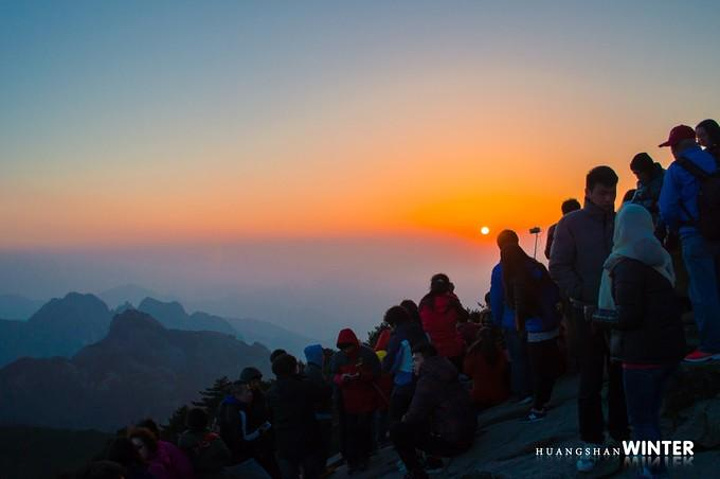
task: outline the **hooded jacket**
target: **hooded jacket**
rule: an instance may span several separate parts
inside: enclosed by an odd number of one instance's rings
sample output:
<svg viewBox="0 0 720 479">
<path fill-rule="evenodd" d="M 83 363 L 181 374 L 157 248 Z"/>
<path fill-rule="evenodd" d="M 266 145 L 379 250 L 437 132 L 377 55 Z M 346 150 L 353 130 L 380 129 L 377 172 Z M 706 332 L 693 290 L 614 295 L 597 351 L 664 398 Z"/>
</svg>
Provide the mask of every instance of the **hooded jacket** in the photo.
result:
<svg viewBox="0 0 720 479">
<path fill-rule="evenodd" d="M 611 252 L 614 226 L 614 213 L 603 209 L 586 199 L 584 207 L 580 210 L 569 213 L 560 220 L 556 229 L 549 264 L 549 271 L 552 278 L 558 285 L 562 293 L 575 302 L 596 305 L 604 262 Z"/>
<path fill-rule="evenodd" d="M 457 328 L 457 320 L 460 314 L 467 314 L 456 295 L 449 292 L 435 295 L 428 294 L 420 302 L 419 309 L 423 330 L 427 333 L 440 356 L 453 358 L 463 355 L 465 344 Z"/>
<path fill-rule="evenodd" d="M 402 421 L 409 424 L 421 424 L 430 422 L 432 433 L 451 443 L 464 446 L 468 446 L 472 443 L 476 427 L 476 414 L 469 394 L 458 380 L 458 372 L 454 365 L 446 358 L 439 356 L 426 358 L 420 368 L 414 395 L 408 410 Z"/>
<path fill-rule="evenodd" d="M 343 329 L 338 336 L 337 345 L 350 344 L 357 346 L 352 353 L 347 354 L 341 350 L 334 354 L 331 364 L 331 372 L 334 382 L 340 390 L 344 411 L 349 414 L 359 414 L 372 412 L 377 409 L 377 390 L 374 382 L 380 376 L 380 362 L 375 353 L 369 348 L 361 344 L 352 329 Z M 345 374 L 358 375 L 354 378 L 344 381 L 341 377 Z"/>
<path fill-rule="evenodd" d="M 325 390 L 330 390 L 331 386 L 323 373 L 323 364 L 324 352 L 321 345 L 316 344 L 305 347 L 304 352 L 307 363 L 304 371 L 307 379 L 319 388 Z M 316 405 L 316 418 L 319 420 L 325 420 L 332 419 L 332 401 L 329 393 L 321 402 Z"/>
</svg>

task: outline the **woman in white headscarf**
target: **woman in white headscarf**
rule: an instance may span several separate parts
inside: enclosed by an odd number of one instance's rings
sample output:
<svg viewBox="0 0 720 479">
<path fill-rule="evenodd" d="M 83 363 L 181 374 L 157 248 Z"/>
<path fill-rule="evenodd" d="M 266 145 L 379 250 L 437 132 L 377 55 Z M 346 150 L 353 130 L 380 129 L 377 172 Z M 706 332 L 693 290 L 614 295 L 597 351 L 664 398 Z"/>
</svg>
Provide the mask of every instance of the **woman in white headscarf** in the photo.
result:
<svg viewBox="0 0 720 479">
<path fill-rule="evenodd" d="M 614 360 L 622 361 L 628 418 L 633 430 L 634 440 L 660 441 L 660 410 L 664 387 L 668 379 L 685 353 L 684 333 L 679 310 L 674 293 L 674 275 L 671 258 L 654 235 L 654 228 L 651 214 L 642 206 L 626 203 L 616 217 L 612 252 L 605 263 L 600 290 L 599 305 L 600 311 L 614 311 L 616 320 L 613 325 L 611 344 L 611 354 Z M 663 472 L 659 469 L 645 468 L 646 477 L 655 477 Z"/>
</svg>

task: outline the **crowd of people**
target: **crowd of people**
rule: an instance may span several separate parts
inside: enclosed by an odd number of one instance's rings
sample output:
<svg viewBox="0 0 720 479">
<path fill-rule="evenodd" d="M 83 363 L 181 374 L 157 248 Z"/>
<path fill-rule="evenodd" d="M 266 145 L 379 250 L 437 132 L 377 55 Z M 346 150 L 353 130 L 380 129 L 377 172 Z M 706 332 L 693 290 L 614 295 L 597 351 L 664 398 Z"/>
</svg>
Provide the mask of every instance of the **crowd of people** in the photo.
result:
<svg viewBox="0 0 720 479">
<path fill-rule="evenodd" d="M 562 203 L 562 218 L 550 229 L 545 254 L 549 261 L 548 268 L 522 250 L 517 232 L 507 229 L 498 234 L 499 261 L 492 271 L 485 311 L 474 312 L 463 307 L 447 274 L 434 274 L 428 292 L 418 303 L 408 299 L 386 310 L 382 329 L 371 343 L 362 343 L 351 328 L 339 331 L 334 352 L 316 344 L 306 347 L 304 362 L 283 350 L 275 350 L 270 358 L 275 379 L 267 389 L 258 368 L 244 368 L 213 417 L 200 407 L 188 411 L 187 428 L 175 445 L 160 440 L 157 426 L 151 421 L 142 422 L 114 441 L 103 460 L 91 463 L 80 478 L 172 479 L 251 478 L 312 479 L 327 476 L 327 459 L 336 446 L 347 464 L 348 475 L 367 470 L 374 449 L 392 444 L 406 478 L 426 478 L 429 470 L 442 468 L 444 459 L 468 451 L 475 439 L 478 412 L 509 400 L 528 406 L 521 420 L 530 424 L 548 419 L 555 382 L 565 370 L 579 374 L 578 417 L 580 440 L 594 447 L 606 444 L 605 430 L 613 440 L 660 440 L 659 418 L 664 387 L 682 359 L 696 363 L 720 358 L 720 188 L 720 127 L 710 119 L 693 128 L 682 125 L 673 128 L 661 147 L 670 147 L 675 159 L 666 170 L 646 153 L 635 155 L 628 166 L 638 179 L 637 189 L 626 195 L 617 215 L 615 210 L 618 176 L 608 165 L 592 168 L 586 176 L 584 205 L 573 199 Z M 684 268 L 689 278 L 688 292 L 700 336 L 699 347 L 688 353 L 675 285 L 677 268 Z M 665 472 L 662 463 L 638 471 L 644 477 L 661 477 Z M 597 458 L 589 455 L 578 458 L 579 471 L 592 471 Z M 608 385 L 606 426 L 601 395 L 606 375 Z"/>
</svg>

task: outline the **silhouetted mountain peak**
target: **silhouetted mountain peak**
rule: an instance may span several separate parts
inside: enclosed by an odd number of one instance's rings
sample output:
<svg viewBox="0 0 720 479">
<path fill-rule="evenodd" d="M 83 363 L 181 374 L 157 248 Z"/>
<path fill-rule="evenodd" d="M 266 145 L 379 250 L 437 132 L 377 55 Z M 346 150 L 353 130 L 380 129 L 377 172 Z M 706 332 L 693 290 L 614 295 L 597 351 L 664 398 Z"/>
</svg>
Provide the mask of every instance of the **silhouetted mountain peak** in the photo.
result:
<svg viewBox="0 0 720 479">
<path fill-rule="evenodd" d="M 178 301 L 166 302 L 161 301 L 147 296 L 139 305 L 137 309 L 150 314 L 162 322 L 170 318 L 176 319 L 183 318 L 187 318 L 188 315 L 183 306 Z"/>
<path fill-rule="evenodd" d="M 113 317 L 107 338 L 128 337 L 134 337 L 144 335 L 161 333 L 166 330 L 161 323 L 148 314 L 135 309 L 129 309 Z"/>
<path fill-rule="evenodd" d="M 61 299 L 55 298 L 41 307 L 39 311 L 29 318 L 28 323 L 35 325 L 45 324 L 57 327 L 66 326 L 75 326 L 92 324 L 105 328 L 110 321 L 111 317 L 110 312 L 106 304 L 97 297 L 91 294 L 83 294 L 75 292 L 71 292 Z"/>
</svg>

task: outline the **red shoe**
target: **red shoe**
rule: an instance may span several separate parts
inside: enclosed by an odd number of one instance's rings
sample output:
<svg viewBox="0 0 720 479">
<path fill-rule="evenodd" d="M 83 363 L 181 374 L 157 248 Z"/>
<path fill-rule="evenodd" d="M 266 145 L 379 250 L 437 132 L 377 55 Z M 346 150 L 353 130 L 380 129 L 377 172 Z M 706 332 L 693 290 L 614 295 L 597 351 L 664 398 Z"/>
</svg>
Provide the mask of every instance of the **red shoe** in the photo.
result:
<svg viewBox="0 0 720 479">
<path fill-rule="evenodd" d="M 715 355 L 712 353 L 707 353 L 696 349 L 685 357 L 684 361 L 693 363 L 700 362 L 704 362 L 709 360 L 716 359 L 720 358 L 720 355 Z"/>
</svg>

